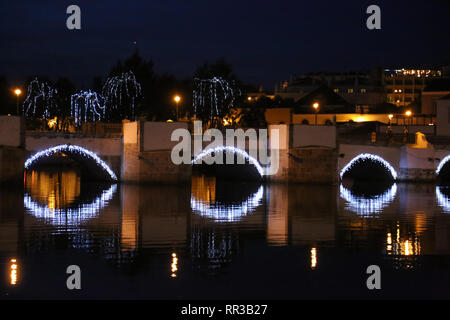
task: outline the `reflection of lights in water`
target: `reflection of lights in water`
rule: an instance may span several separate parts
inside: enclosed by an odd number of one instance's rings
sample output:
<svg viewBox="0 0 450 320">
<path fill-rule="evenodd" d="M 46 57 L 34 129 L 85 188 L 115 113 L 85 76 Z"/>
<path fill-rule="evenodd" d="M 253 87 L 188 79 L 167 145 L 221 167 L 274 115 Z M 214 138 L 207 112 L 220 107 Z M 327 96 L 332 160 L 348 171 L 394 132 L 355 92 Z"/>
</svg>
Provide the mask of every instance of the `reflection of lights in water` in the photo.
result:
<svg viewBox="0 0 450 320">
<path fill-rule="evenodd" d="M 386 254 L 392 259 L 393 265 L 395 269 L 415 269 L 420 261 L 416 258 L 421 254 L 421 245 L 419 237 L 415 234 L 410 234 L 401 238 L 399 223 L 396 228 L 396 235 L 394 238 L 392 233 L 388 232 L 386 236 L 385 246 L 386 248 Z"/>
<path fill-rule="evenodd" d="M 51 209 L 68 207 L 80 196 L 80 177 L 76 171 L 72 170 L 71 171 L 53 172 L 38 171 L 35 173 L 34 170 L 26 173 L 25 187 L 30 196 L 34 199 L 42 199 L 47 206 Z"/>
<path fill-rule="evenodd" d="M 249 161 L 257 170 L 260 175 L 261 176 L 265 175 L 264 169 L 261 166 L 257 160 L 249 155 L 248 153 L 241 149 L 231 146 L 221 146 L 213 148 L 205 150 L 204 150 L 193 159 L 191 163 L 193 164 L 200 163 L 202 159 L 214 153 L 226 152 L 230 152 L 234 154 L 237 154 L 241 156 L 245 159 Z"/>
<path fill-rule="evenodd" d="M 65 226 L 76 226 L 84 222 L 97 216 L 98 212 L 107 205 L 112 198 L 117 189 L 117 185 L 113 184 L 108 190 L 104 190 L 101 196 L 97 197 L 92 203 L 79 205 L 77 208 L 55 209 L 51 208 L 48 206 L 42 206 L 33 200 L 29 194 L 24 194 L 24 204 L 28 211 L 37 218 L 44 219 L 54 225 Z"/>
<path fill-rule="evenodd" d="M 365 153 L 359 155 L 354 158 L 341 170 L 340 175 L 341 179 L 347 171 L 351 169 L 355 164 L 361 160 L 370 160 L 379 163 L 387 169 L 391 174 L 394 180 L 396 180 L 397 176 L 397 172 L 396 171 L 391 165 L 391 164 L 379 156 L 377 155 L 369 154 Z"/>
<path fill-rule="evenodd" d="M 370 197 L 355 196 L 350 190 L 346 188 L 341 184 L 340 187 L 340 196 L 348 202 L 346 208 L 358 214 L 363 215 L 369 215 L 379 213 L 391 202 L 393 201 L 396 195 L 397 189 L 397 185 L 393 184 L 387 191 L 382 194 Z"/>
<path fill-rule="evenodd" d="M 258 207 L 263 197 L 263 193 L 264 189 L 261 185 L 257 192 L 252 195 L 245 201 L 238 205 L 229 205 L 221 204 L 216 202 L 212 203 L 209 201 L 204 201 L 196 199 L 194 193 L 191 197 L 191 208 L 195 211 L 197 211 L 200 215 L 204 217 L 213 219 L 217 221 L 232 222 L 238 221 L 252 211 L 257 207 Z"/>
<path fill-rule="evenodd" d="M 420 241 L 418 237 L 414 235 L 409 237 L 405 239 L 400 237 L 400 229 L 398 225 L 396 232 L 397 235 L 394 241 L 392 238 L 392 234 L 389 232 L 386 237 L 386 251 L 388 255 L 403 256 L 421 255 L 421 248 Z"/>
<path fill-rule="evenodd" d="M 317 250 L 314 246 L 310 251 L 311 255 L 311 269 L 315 269 L 317 265 Z"/>
<path fill-rule="evenodd" d="M 176 253 L 172 253 L 172 258 L 171 269 L 171 273 L 172 271 L 171 277 L 175 278 L 177 276 L 176 273 L 178 270 L 177 263 L 178 265 L 178 259 Z"/>
<path fill-rule="evenodd" d="M 16 285 L 18 281 L 18 267 L 17 258 L 16 260 L 15 258 L 10 260 L 10 284 L 12 285 Z"/>
<path fill-rule="evenodd" d="M 438 186 L 436 188 L 436 195 L 437 201 L 439 206 L 443 208 L 444 212 L 449 213 L 450 213 L 450 200 L 449 196 L 445 195 L 442 191 L 442 187 Z"/>
</svg>

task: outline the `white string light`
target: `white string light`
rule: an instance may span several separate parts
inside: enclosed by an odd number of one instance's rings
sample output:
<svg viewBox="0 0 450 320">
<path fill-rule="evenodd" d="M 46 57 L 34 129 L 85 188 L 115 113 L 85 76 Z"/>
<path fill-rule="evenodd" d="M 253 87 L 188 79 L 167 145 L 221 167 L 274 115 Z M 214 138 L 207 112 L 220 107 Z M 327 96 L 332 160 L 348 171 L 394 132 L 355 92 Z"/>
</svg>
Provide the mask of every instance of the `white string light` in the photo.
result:
<svg viewBox="0 0 450 320">
<path fill-rule="evenodd" d="M 65 145 L 60 145 L 46 149 L 42 151 L 36 153 L 25 161 L 25 169 L 27 169 L 36 161 L 42 158 L 50 156 L 55 153 L 65 152 L 66 153 L 76 153 L 81 155 L 87 158 L 95 161 L 97 165 L 101 167 L 102 169 L 108 173 L 112 180 L 117 181 L 117 177 L 107 164 L 94 153 L 82 147 L 74 145 L 70 145 L 64 144 Z"/>
<path fill-rule="evenodd" d="M 395 169 L 391 166 L 391 164 L 379 156 L 377 155 L 365 153 L 359 155 L 354 158 L 341 170 L 340 174 L 341 180 L 343 176 L 343 175 L 355 165 L 358 161 L 363 160 L 370 160 L 376 162 L 380 164 L 388 170 L 391 174 L 394 180 L 398 179 L 397 178 L 397 173 Z"/>
<path fill-rule="evenodd" d="M 365 216 L 381 213 L 383 209 L 389 205 L 394 199 L 396 195 L 397 191 L 397 184 L 394 183 L 390 188 L 383 193 L 375 196 L 369 197 L 357 196 L 353 194 L 350 190 L 346 188 L 341 184 L 340 187 L 340 197 L 347 201 L 346 209 L 348 209 L 360 215 Z"/>
<path fill-rule="evenodd" d="M 212 219 L 219 222 L 234 222 L 238 221 L 243 217 L 247 215 L 256 209 L 260 204 L 263 197 L 264 190 L 263 186 L 260 186 L 257 192 L 253 194 L 247 199 L 239 205 L 229 205 L 218 203 L 211 203 L 207 201 L 197 200 L 193 194 L 191 197 L 191 206 L 192 210 L 198 212 L 201 216 Z"/>
<path fill-rule="evenodd" d="M 191 162 L 191 164 L 194 164 L 206 157 L 211 155 L 213 153 L 224 152 L 222 151 L 234 153 L 240 155 L 246 159 L 253 165 L 255 166 L 257 170 L 261 177 L 265 174 L 264 170 L 256 159 L 252 157 L 246 152 L 241 149 L 231 146 L 220 146 L 213 148 L 205 150 L 204 150 L 194 158 Z"/>
<path fill-rule="evenodd" d="M 450 159 L 450 155 L 448 155 L 443 159 L 442 159 L 438 166 L 436 170 L 436 175 L 438 175 L 443 167 Z"/>
<path fill-rule="evenodd" d="M 105 100 L 104 97 L 96 92 L 89 90 L 85 91 L 81 91 L 71 96 L 71 116 L 74 117 L 76 125 L 80 125 L 83 122 L 93 122 L 103 120 L 105 117 L 105 111 L 106 109 L 104 103 Z"/>
<path fill-rule="evenodd" d="M 141 85 L 137 81 L 133 72 L 129 71 L 122 74 L 118 76 L 108 78 L 103 87 L 102 92 L 103 95 L 106 99 L 106 104 L 113 110 L 119 110 L 123 100 L 127 98 L 131 99 L 130 106 L 132 112 L 131 117 L 134 118 L 135 114 L 135 100 L 141 93 Z"/>
<path fill-rule="evenodd" d="M 27 92 L 27 96 L 23 103 L 22 107 L 23 115 L 28 118 L 36 117 L 39 118 L 47 119 L 52 116 L 51 111 L 57 109 L 57 107 L 54 96 L 57 94 L 57 90 L 52 88 L 49 84 L 45 82 L 41 82 L 36 78 L 29 83 Z M 41 102 L 42 109 L 38 106 Z"/>
<path fill-rule="evenodd" d="M 229 83 L 229 82 L 219 77 L 215 77 L 211 79 L 202 79 L 196 78 L 194 79 L 193 102 L 194 113 L 197 114 L 198 109 L 204 111 L 208 108 L 210 108 L 210 116 L 212 117 L 221 115 L 221 110 L 226 107 L 227 109 L 233 106 L 236 96 L 234 90 Z M 240 91 L 236 94 L 240 96 Z"/>
<path fill-rule="evenodd" d="M 449 213 L 450 213 L 450 198 L 442 192 L 442 190 L 440 189 L 444 188 L 440 186 L 436 186 L 436 192 L 435 190 L 437 201 L 439 206 L 443 208 L 444 212 Z"/>
<path fill-rule="evenodd" d="M 77 226 L 91 219 L 96 217 L 101 209 L 107 206 L 108 202 L 111 200 L 117 189 L 117 185 L 113 184 L 108 190 L 104 190 L 100 196 L 95 199 L 92 203 L 86 204 L 81 204 L 75 208 L 64 208 L 58 209 L 40 205 L 40 204 L 34 201 L 27 192 L 24 196 L 24 205 L 32 215 L 39 219 L 43 219 L 56 226 Z"/>
</svg>

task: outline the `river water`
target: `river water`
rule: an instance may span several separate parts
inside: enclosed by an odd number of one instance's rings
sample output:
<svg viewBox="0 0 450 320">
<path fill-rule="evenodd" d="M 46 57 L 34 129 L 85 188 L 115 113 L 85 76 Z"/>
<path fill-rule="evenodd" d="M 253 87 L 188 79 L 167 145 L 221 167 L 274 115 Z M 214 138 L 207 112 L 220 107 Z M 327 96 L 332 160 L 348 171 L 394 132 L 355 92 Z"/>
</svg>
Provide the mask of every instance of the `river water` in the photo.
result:
<svg viewBox="0 0 450 320">
<path fill-rule="evenodd" d="M 0 266 L 3 275 L 0 286 L 1 298 L 57 298 L 233 299 L 400 298 L 450 298 L 450 203 L 448 190 L 432 184 L 394 184 L 380 188 L 353 189 L 340 186 L 261 184 L 220 181 L 213 177 L 195 176 L 189 186 L 102 185 L 84 182 L 73 168 L 57 171 L 30 171 L 24 176 L 25 192 L 6 188 L 0 191 Z M 68 290 L 66 268 L 75 264 L 81 269 L 81 290 Z M 379 265 L 381 274 L 381 290 L 368 290 L 366 283 L 368 278 L 367 269 L 370 265 Z"/>
</svg>

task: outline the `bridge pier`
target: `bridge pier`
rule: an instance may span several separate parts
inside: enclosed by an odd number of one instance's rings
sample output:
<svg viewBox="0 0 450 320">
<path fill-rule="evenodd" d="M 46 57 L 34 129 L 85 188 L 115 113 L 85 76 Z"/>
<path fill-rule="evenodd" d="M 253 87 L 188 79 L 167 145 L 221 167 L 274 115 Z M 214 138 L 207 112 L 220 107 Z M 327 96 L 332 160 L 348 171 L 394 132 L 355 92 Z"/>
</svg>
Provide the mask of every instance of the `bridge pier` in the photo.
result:
<svg viewBox="0 0 450 320">
<path fill-rule="evenodd" d="M 23 187 L 23 179 L 24 173 L 23 166 L 25 154 L 24 145 L 24 125 L 22 120 L 20 117 L 10 116 L 0 116 L 0 185 L 6 185 L 10 186 L 11 184 Z"/>
<path fill-rule="evenodd" d="M 177 123 L 147 122 L 139 121 L 137 122 L 125 122 L 123 125 L 123 145 L 122 168 L 122 181 L 130 183 L 190 183 L 192 170 L 192 166 L 188 164 L 175 165 L 171 159 L 172 148 L 179 142 L 171 142 L 171 135 L 174 130 L 180 128 L 188 129 L 187 123 Z"/>
<path fill-rule="evenodd" d="M 279 167 L 278 171 L 275 175 L 269 176 L 269 181 L 275 182 L 292 183 L 307 183 L 334 184 L 337 180 L 337 163 L 336 140 L 336 127 L 332 126 L 286 125 L 273 125 L 269 126 L 269 133 L 273 129 L 279 129 Z"/>
</svg>

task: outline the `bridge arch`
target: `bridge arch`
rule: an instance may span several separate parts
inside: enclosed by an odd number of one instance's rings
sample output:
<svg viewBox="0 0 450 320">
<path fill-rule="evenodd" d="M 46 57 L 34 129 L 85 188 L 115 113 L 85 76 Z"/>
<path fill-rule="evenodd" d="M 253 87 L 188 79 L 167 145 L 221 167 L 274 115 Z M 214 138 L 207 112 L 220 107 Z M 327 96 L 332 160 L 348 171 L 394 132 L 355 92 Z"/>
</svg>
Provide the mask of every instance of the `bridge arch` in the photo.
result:
<svg viewBox="0 0 450 320">
<path fill-rule="evenodd" d="M 71 155 L 75 158 L 82 159 L 81 161 L 85 160 L 91 163 L 95 163 L 95 165 L 105 173 L 106 177 L 113 181 L 117 181 L 118 179 L 116 175 L 107 163 L 104 161 L 93 152 L 80 146 L 74 145 L 62 144 L 64 145 L 57 145 L 35 153 L 26 160 L 24 165 L 25 169 L 31 168 L 34 164 L 40 160 L 58 153 L 63 153 Z"/>
<path fill-rule="evenodd" d="M 449 168 L 450 162 L 450 155 L 447 155 L 441 160 L 437 167 L 436 171 L 436 176 L 440 176 L 440 175 L 444 174 L 448 176 L 450 175 L 450 166 Z"/>
<path fill-rule="evenodd" d="M 340 178 L 342 179 L 345 174 L 350 170 L 357 164 L 362 161 L 372 161 L 378 164 L 379 164 L 387 170 L 395 181 L 397 178 L 397 172 L 391 164 L 380 156 L 374 154 L 364 153 L 363 153 L 358 155 L 351 160 L 344 166 L 340 172 Z"/>
<path fill-rule="evenodd" d="M 264 169 L 256 159 L 252 157 L 245 151 L 241 149 L 231 146 L 217 146 L 219 147 L 211 148 L 204 150 L 195 157 L 191 162 L 192 165 L 200 161 L 214 153 L 221 152 L 229 152 L 242 156 L 244 159 L 249 161 L 249 163 L 255 167 L 261 177 L 265 176 L 265 171 Z"/>
</svg>

